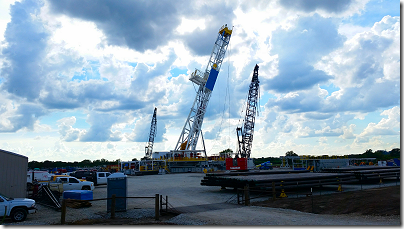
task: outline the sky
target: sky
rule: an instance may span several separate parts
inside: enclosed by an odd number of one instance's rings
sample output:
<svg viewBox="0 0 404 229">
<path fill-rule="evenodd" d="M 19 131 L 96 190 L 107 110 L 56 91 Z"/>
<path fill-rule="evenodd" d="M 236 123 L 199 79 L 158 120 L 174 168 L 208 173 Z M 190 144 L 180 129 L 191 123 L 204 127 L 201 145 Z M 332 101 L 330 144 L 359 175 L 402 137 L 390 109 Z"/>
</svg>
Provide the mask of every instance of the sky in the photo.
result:
<svg viewBox="0 0 404 229">
<path fill-rule="evenodd" d="M 207 108 L 202 128 L 207 155 L 213 155 L 229 148 L 236 152 L 237 142 L 236 128 L 241 127 L 244 118 L 248 90 L 255 64 L 259 65 L 260 92 L 258 112 L 255 122 L 251 158 L 284 156 L 287 151 L 293 151 L 299 155 L 337 155 L 360 154 L 368 150 L 389 150 L 400 147 L 400 2 L 396 0 L 342 0 L 338 1 L 308 0 L 223 1 L 181 0 L 176 1 L 154 0 L 143 1 L 23 0 L 0 0 L 0 149 L 27 156 L 29 161 L 81 161 L 85 159 L 129 160 L 144 157 L 154 108 L 157 107 L 157 131 L 153 151 L 167 151 L 174 150 L 196 95 L 196 88 L 188 77 L 196 69 L 205 70 L 219 30 L 226 23 L 232 30 L 230 43 Z M 203 149 L 201 138 L 196 149 Z"/>
</svg>

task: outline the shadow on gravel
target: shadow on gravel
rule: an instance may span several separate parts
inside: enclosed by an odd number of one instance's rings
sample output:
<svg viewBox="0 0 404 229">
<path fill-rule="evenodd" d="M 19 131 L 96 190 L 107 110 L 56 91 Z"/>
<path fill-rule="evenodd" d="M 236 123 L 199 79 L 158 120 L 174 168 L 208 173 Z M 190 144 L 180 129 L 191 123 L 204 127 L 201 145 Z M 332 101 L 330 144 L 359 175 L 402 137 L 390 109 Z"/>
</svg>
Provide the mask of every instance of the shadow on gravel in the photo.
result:
<svg viewBox="0 0 404 229">
<path fill-rule="evenodd" d="M 100 219 L 85 219 L 72 222 L 68 223 L 65 224 L 68 225 L 178 225 L 174 223 L 164 222 L 178 215 L 177 213 L 171 212 L 166 212 L 161 215 L 159 220 L 156 220 L 152 217 L 147 217 L 139 219 L 127 218 L 118 218 L 112 219 L 108 218 Z"/>
<path fill-rule="evenodd" d="M 238 208 L 243 207 L 240 205 L 224 203 L 214 203 L 214 204 L 194 205 L 192 206 L 176 207 L 175 210 L 180 213 L 194 213 L 210 211 L 217 210 L 227 209 Z"/>
<path fill-rule="evenodd" d="M 354 213 L 360 215 L 389 216 L 396 215 L 400 215 L 400 186 L 389 186 L 391 187 L 386 187 L 356 191 L 345 192 L 315 196 L 299 198 L 286 198 L 256 202 L 252 203 L 252 205 L 266 207 L 290 209 L 311 213 L 320 214 L 330 214 L 334 215 Z"/>
</svg>

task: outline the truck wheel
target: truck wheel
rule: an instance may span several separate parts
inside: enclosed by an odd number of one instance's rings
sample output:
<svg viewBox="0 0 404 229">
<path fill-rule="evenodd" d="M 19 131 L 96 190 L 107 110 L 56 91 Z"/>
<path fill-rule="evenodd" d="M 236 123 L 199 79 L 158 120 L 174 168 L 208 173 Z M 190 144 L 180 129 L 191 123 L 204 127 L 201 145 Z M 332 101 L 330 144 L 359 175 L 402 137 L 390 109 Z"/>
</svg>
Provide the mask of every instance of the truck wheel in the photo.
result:
<svg viewBox="0 0 404 229">
<path fill-rule="evenodd" d="M 16 222 L 20 222 L 25 220 L 27 216 L 27 214 L 28 214 L 26 210 L 22 208 L 18 208 L 14 210 L 13 209 L 10 216 L 12 221 Z"/>
<path fill-rule="evenodd" d="M 90 190 L 92 189 L 88 186 L 84 186 L 83 188 L 82 186 L 82 190 Z"/>
</svg>

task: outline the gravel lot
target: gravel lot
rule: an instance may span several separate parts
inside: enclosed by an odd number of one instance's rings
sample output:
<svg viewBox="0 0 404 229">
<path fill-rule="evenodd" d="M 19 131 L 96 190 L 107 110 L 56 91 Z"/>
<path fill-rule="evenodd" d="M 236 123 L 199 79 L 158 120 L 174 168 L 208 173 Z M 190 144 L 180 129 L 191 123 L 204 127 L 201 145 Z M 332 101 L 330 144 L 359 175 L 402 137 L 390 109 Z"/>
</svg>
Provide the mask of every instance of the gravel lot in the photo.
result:
<svg viewBox="0 0 404 229">
<path fill-rule="evenodd" d="M 184 173 L 182 174 L 174 174 L 139 176 L 127 176 L 128 184 L 127 190 L 128 197 L 140 196 L 147 197 L 152 197 L 158 194 L 168 197 L 169 207 L 182 213 L 163 222 L 173 223 L 181 225 L 295 225 L 381 225 L 401 225 L 401 220 L 399 216 L 382 217 L 350 215 L 323 215 L 300 212 L 293 210 L 252 206 L 240 206 L 235 203 L 236 193 L 232 190 L 221 190 L 217 187 L 200 186 L 204 173 Z M 148 218 L 153 222 L 154 214 L 154 199 L 128 199 L 126 212 L 116 212 L 116 218 L 124 218 L 141 219 Z M 95 219 L 110 218 L 106 211 L 106 201 L 92 201 L 92 207 L 76 209 L 67 207 L 66 221 L 71 222 L 82 219 Z M 19 223 L 14 223 L 6 219 L 3 225 L 40 225 L 59 224 L 61 212 L 38 204 L 38 213 L 29 215 L 26 221 Z M 107 185 L 95 186 L 93 194 L 94 199 L 107 198 Z"/>
</svg>

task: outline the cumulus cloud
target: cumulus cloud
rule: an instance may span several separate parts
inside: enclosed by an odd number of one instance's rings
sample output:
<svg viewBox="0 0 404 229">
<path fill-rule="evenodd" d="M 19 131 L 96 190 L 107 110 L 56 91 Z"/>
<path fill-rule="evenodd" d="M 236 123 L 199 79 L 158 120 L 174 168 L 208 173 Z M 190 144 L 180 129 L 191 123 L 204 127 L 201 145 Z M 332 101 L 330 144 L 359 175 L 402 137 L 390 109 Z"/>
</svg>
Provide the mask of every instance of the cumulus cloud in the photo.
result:
<svg viewBox="0 0 404 229">
<path fill-rule="evenodd" d="M 126 139 L 130 141 L 137 142 L 143 142 L 145 143 L 149 141 L 150 130 L 151 128 L 151 123 L 154 109 L 153 109 L 151 110 L 150 110 L 149 114 L 141 117 L 137 116 L 135 116 L 136 119 L 134 127 L 132 132 L 128 134 L 125 134 Z M 154 139 L 154 142 L 162 142 L 166 140 L 168 140 L 163 136 L 166 132 L 166 120 L 162 120 L 160 114 L 161 113 L 159 108 L 158 108 L 156 116 L 157 122 L 156 131 L 156 135 Z"/>
<path fill-rule="evenodd" d="M 343 47 L 322 58 L 320 62 L 316 64 L 316 67 L 325 71 L 329 74 L 334 76 L 333 82 L 340 90 L 332 93 L 325 101 L 324 111 L 332 112 L 337 111 L 354 111 L 369 112 L 374 111 L 380 107 L 387 107 L 399 104 L 400 87 L 398 83 L 399 75 L 399 68 L 400 56 L 397 48 L 399 45 L 399 17 L 394 17 L 386 16 L 379 22 L 375 23 L 373 27 L 368 31 L 358 34 L 351 39 L 345 42 Z"/>
<path fill-rule="evenodd" d="M 120 115 L 104 113 L 93 112 L 89 114 L 87 121 L 91 126 L 89 130 L 84 133 L 80 138 L 80 141 L 87 142 L 93 142 L 114 141 L 118 141 L 122 139 L 119 132 L 112 132 L 112 125 L 118 122 L 121 122 L 123 117 Z"/>
<path fill-rule="evenodd" d="M 22 129 L 33 131 L 36 123 L 38 122 L 38 118 L 48 113 L 41 105 L 24 103 L 17 106 L 17 108 L 13 108 L 9 107 L 4 113 L 0 113 L 2 120 L 0 123 L 0 132 L 15 132 Z"/>
<path fill-rule="evenodd" d="M 158 106 L 158 127 L 155 142 L 165 150 L 173 149 L 196 95 L 195 88 L 187 76 L 197 68 L 204 71 L 219 28 L 223 24 L 235 25 L 231 42 L 209 103 L 203 126 L 207 149 L 221 150 L 215 142 L 232 145 L 218 124 L 223 117 L 229 118 L 226 128 L 231 125 L 231 138 L 236 138 L 234 129 L 238 118 L 243 119 L 248 88 L 255 63 L 260 65 L 260 116 L 256 120 L 254 143 L 254 156 L 297 149 L 307 152 L 336 152 L 335 143 L 355 143 L 337 149 L 351 150 L 363 144 L 381 146 L 399 135 L 397 110 L 400 100 L 400 51 L 399 16 L 389 3 L 375 13 L 376 1 L 362 0 L 325 1 L 309 0 L 252 1 L 236 3 L 227 1 L 212 2 L 200 1 L 163 1 L 156 5 L 148 1 L 104 1 L 95 3 L 88 1 L 51 1 L 37 2 L 24 0 L 11 6 L 11 18 L 0 47 L 0 132 L 45 131 L 50 136 L 35 136 L 35 145 L 45 141 L 54 142 L 54 148 L 40 149 L 46 155 L 68 155 L 75 158 L 98 156 L 101 150 L 109 157 L 142 152 L 148 136 L 153 108 Z M 382 110 L 383 119 L 369 123 L 367 114 Z M 85 129 L 75 118 L 88 113 L 87 123 L 91 126 Z M 60 117 L 55 131 L 53 111 L 67 112 L 65 117 Z M 26 150 L 34 155 L 35 150 L 27 144 Z M 124 146 L 125 141 L 131 141 L 131 147 Z M 9 147 L 17 149 L 16 143 L 10 143 Z"/>
<path fill-rule="evenodd" d="M 59 123 L 58 127 L 61 140 L 67 141 L 68 142 L 77 140 L 83 133 L 83 131 L 77 128 L 73 128 L 72 126 L 76 123 L 76 119 L 73 115 L 73 117 L 69 117 L 63 118 L 57 121 Z"/>
<path fill-rule="evenodd" d="M 65 14 L 71 17 L 79 18 L 83 20 L 93 21 L 105 34 L 109 45 L 125 46 L 143 52 L 147 50 L 153 50 L 160 46 L 164 46 L 171 40 L 176 38 L 183 39 L 188 46 L 198 55 L 208 55 L 211 45 L 208 39 L 201 39 L 201 37 L 209 38 L 212 32 L 217 33 L 217 26 L 212 25 L 212 22 L 225 24 L 230 22 L 234 16 L 232 8 L 236 6 L 223 2 L 215 2 L 213 8 L 213 3 L 193 1 L 160 1 L 158 5 L 148 1 L 105 1 L 101 2 L 77 1 L 55 1 L 51 0 L 50 5 L 51 11 L 57 14 Z M 182 23 L 182 18 L 197 19 L 203 18 L 207 20 L 205 25 L 206 30 L 197 29 L 189 34 L 180 35 L 176 34 L 176 28 Z"/>
<path fill-rule="evenodd" d="M 328 1 L 317 0 L 280 0 L 280 4 L 285 7 L 292 8 L 296 10 L 302 10 L 307 12 L 311 12 L 316 10 L 317 9 L 321 9 L 325 10 L 329 12 L 341 12 L 347 9 L 353 1 L 353 0 Z"/>
<path fill-rule="evenodd" d="M 117 2 L 113 1 L 94 2 L 88 1 L 50 1 L 52 10 L 57 13 L 62 13 L 74 17 L 95 22 L 100 29 L 107 35 L 108 43 L 119 46 L 123 45 L 143 52 L 148 49 L 155 49 L 158 45 L 163 45 L 169 40 L 170 32 L 179 24 L 178 11 L 170 1 L 162 1 L 157 4 L 146 1 L 121 1 Z"/>
<path fill-rule="evenodd" d="M 7 46 L 2 50 L 2 54 L 6 61 L 0 70 L 1 76 L 5 78 L 5 82 L 1 86 L 2 89 L 18 96 L 32 100 L 38 97 L 43 86 L 44 73 L 41 69 L 42 61 L 46 54 L 45 52 L 47 41 L 49 35 L 40 22 L 33 15 L 38 15 L 38 8 L 42 5 L 40 1 L 35 1 L 28 0 L 21 2 L 16 2 L 10 7 L 10 11 L 12 23 L 8 23 L 4 36 L 7 42 Z"/>
<path fill-rule="evenodd" d="M 344 126 L 343 129 L 343 135 L 339 136 L 340 138 L 347 139 L 354 139 L 355 137 L 354 131 L 356 126 L 355 124 L 351 124 L 351 125 L 348 126 L 350 127 Z"/>
<path fill-rule="evenodd" d="M 279 61 L 279 74 L 276 76 L 263 82 L 267 88 L 279 92 L 287 92 L 305 89 L 309 89 L 319 83 L 326 82 L 333 77 L 320 70 L 314 69 L 313 65 L 323 56 L 334 50 L 343 44 L 344 37 L 338 34 L 337 26 L 330 19 L 326 19 L 316 15 L 312 17 L 306 17 L 300 18 L 295 26 L 288 30 L 279 29 L 273 33 L 272 42 L 273 48 L 270 52 L 278 55 Z"/>
<path fill-rule="evenodd" d="M 397 135 L 401 132 L 397 131 L 399 130 L 400 122 L 400 108 L 397 106 L 387 110 L 383 111 L 380 115 L 383 116 L 388 116 L 388 118 L 382 118 L 380 122 L 376 124 L 377 123 L 369 123 L 368 125 L 360 135 L 361 136 L 382 135 Z"/>
<path fill-rule="evenodd" d="M 320 14 L 325 17 L 335 16 L 340 17 L 344 17 L 355 14 L 363 12 L 365 6 L 369 0 L 349 0 L 333 1 L 311 0 L 280 0 L 279 2 L 281 6 L 290 9 L 306 13 L 310 13 L 315 12 Z"/>
</svg>

